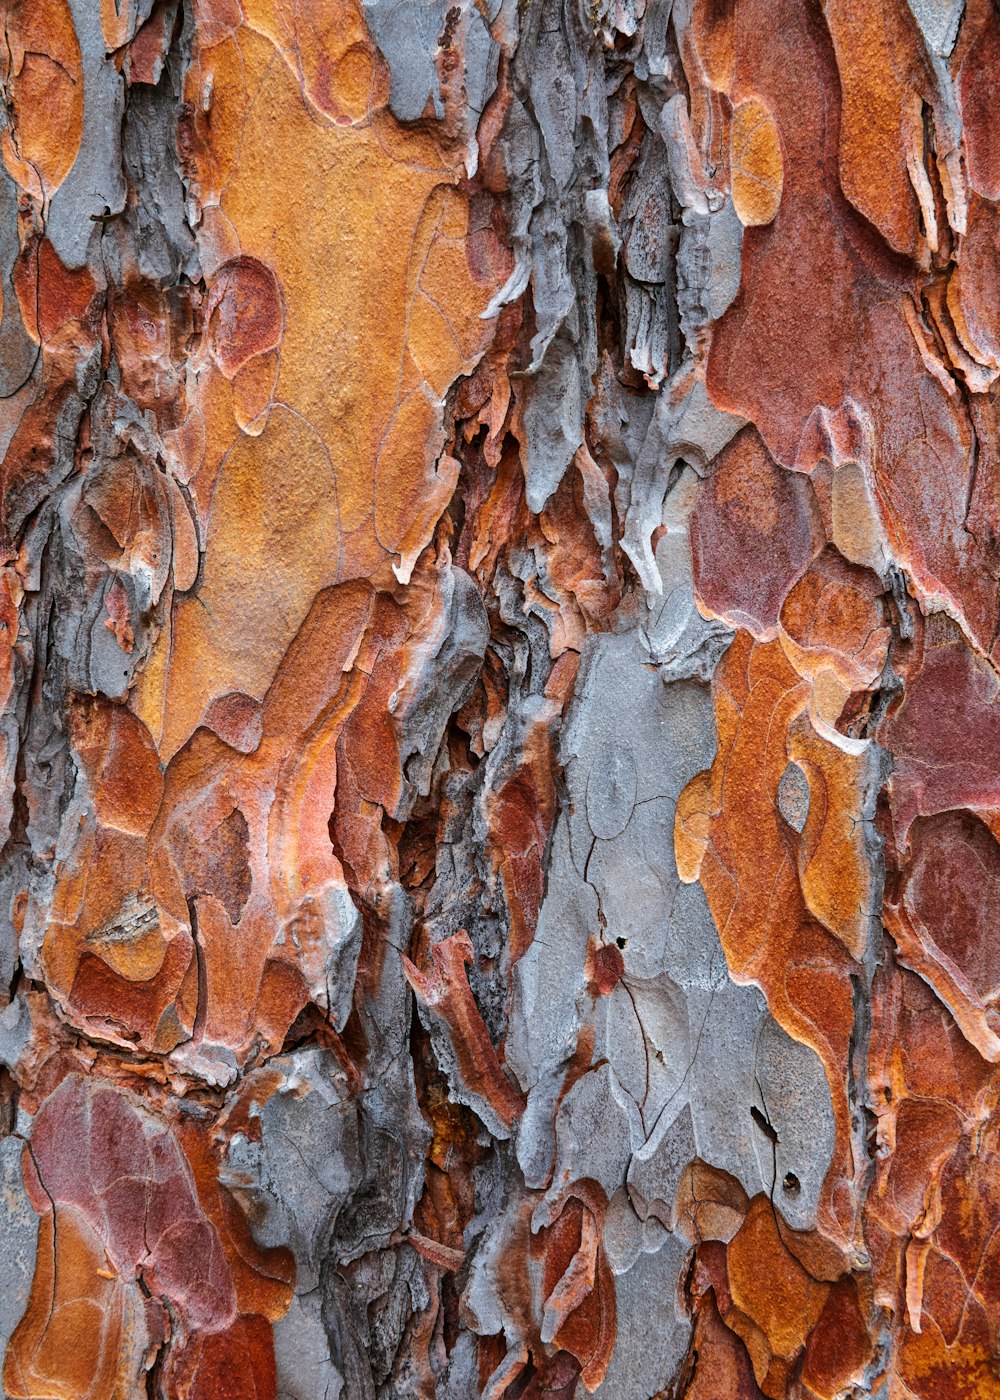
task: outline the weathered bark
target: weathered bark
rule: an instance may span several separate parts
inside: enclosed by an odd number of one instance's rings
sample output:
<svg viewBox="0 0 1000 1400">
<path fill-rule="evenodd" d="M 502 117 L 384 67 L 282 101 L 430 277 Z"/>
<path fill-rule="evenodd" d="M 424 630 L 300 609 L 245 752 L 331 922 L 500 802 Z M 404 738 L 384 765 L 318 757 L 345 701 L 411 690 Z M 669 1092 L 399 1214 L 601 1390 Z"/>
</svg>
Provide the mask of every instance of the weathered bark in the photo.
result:
<svg viewBox="0 0 1000 1400">
<path fill-rule="evenodd" d="M 987 0 L 219 0 L 4 0 L 0 190 L 0 1000 L 0 1341 L 5 1395 L 23 1400 L 343 1400 L 597 1395 L 605 1400 L 1000 1396 L 1000 1080 L 1000 696 L 997 379 L 1000 358 L 1000 17 Z"/>
</svg>

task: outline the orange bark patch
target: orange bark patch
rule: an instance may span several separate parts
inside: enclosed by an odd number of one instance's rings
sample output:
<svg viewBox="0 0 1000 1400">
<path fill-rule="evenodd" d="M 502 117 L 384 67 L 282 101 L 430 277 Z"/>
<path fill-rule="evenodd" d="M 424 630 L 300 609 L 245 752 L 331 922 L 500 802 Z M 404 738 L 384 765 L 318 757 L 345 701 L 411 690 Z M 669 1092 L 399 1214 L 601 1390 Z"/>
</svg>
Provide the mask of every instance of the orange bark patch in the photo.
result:
<svg viewBox="0 0 1000 1400">
<path fill-rule="evenodd" d="M 752 98 L 739 103 L 733 114 L 730 137 L 731 143 L 731 175 L 733 203 L 740 221 L 746 226 L 766 225 L 775 218 L 780 204 L 783 180 L 783 165 L 779 135 L 773 116 L 761 102 Z"/>
<path fill-rule="evenodd" d="M 74 164 L 82 136 L 84 96 L 81 55 L 68 0 L 15 0 L 5 8 L 5 41 L 0 68 L 11 111 L 0 141 L 5 165 L 16 182 L 39 200 L 46 199 L 58 188 Z"/>
</svg>

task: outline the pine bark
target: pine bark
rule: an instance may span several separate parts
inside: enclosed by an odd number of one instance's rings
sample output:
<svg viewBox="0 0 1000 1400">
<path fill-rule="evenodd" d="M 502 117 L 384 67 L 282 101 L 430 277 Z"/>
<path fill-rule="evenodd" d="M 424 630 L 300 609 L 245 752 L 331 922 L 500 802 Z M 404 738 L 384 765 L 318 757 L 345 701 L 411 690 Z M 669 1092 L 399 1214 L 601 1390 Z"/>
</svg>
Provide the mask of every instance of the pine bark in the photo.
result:
<svg viewBox="0 0 1000 1400">
<path fill-rule="evenodd" d="M 984 0 L 2 0 L 0 186 L 0 1359 L 10 1400 L 518 1400 L 595 1395 L 603 1400 L 952 1400 L 1000 1396 L 1000 1080 L 1000 671 L 997 378 L 1000 364 L 1000 12 Z"/>
</svg>

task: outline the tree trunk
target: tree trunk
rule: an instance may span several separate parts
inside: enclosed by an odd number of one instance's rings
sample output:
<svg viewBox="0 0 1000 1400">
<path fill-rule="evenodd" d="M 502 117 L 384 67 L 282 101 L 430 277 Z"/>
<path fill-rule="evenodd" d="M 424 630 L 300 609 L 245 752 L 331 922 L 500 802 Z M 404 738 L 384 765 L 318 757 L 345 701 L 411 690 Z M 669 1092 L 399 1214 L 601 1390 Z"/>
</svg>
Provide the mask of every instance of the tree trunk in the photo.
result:
<svg viewBox="0 0 1000 1400">
<path fill-rule="evenodd" d="M 0 185 L 0 833 L 0 1347 L 11 1400 L 364 1400 L 431 1397 L 972 1400 L 1000 1396 L 1000 1004 L 1000 488 L 995 387 L 1000 358 L 1000 17 L 985 0 L 509 0 L 5 0 Z"/>
</svg>

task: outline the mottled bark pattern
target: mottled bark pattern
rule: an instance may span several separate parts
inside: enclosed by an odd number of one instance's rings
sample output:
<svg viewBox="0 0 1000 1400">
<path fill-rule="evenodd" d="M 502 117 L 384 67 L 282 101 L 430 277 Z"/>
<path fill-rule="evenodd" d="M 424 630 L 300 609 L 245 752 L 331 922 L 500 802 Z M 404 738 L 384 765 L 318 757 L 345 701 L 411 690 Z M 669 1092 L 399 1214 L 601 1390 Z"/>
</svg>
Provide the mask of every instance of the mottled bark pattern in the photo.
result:
<svg viewBox="0 0 1000 1400">
<path fill-rule="evenodd" d="M 9 1400 L 577 1400 L 985 1399 L 1000 1396 L 1000 616 L 1000 15 L 990 0 L 4 0 L 0 74 L 0 1352 Z"/>
</svg>

